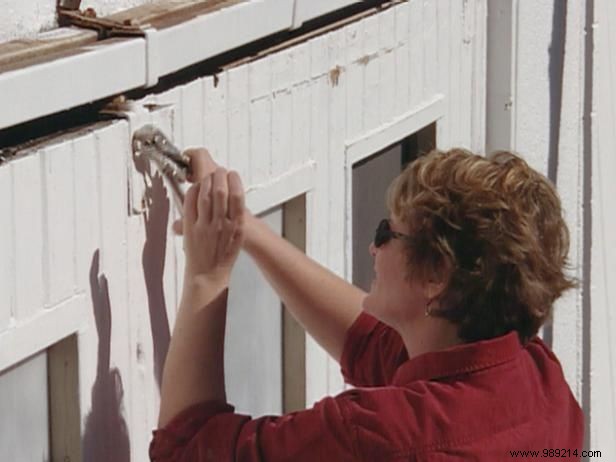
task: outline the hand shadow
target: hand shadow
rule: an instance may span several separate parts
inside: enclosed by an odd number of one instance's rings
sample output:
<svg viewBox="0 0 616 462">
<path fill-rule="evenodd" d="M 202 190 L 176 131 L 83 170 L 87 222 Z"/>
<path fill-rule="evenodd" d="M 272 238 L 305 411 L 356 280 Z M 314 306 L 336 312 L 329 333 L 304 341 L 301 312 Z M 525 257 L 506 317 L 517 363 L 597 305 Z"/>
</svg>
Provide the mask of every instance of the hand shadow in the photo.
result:
<svg viewBox="0 0 616 462">
<path fill-rule="evenodd" d="M 142 261 L 144 275 L 147 292 L 153 345 L 154 365 L 154 375 L 160 390 L 164 364 L 170 341 L 170 330 L 164 291 L 164 274 L 169 216 L 170 210 L 170 203 L 163 180 L 160 174 L 156 173 L 154 177 L 150 176 L 150 184 L 146 188 L 146 201 L 147 207 L 145 215 L 145 222 L 146 240 L 143 248 Z"/>
<path fill-rule="evenodd" d="M 90 462 L 106 461 L 125 462 L 130 461 L 130 444 L 127 425 L 122 414 L 123 408 L 123 388 L 121 374 L 117 368 L 110 369 L 110 353 L 112 318 L 107 278 L 103 275 L 99 275 L 99 250 L 96 250 L 93 257 L 90 272 L 91 295 L 98 337 L 98 358 L 96 379 L 92 391 L 92 405 L 91 410 L 86 419 L 83 441 L 83 459 Z"/>
</svg>

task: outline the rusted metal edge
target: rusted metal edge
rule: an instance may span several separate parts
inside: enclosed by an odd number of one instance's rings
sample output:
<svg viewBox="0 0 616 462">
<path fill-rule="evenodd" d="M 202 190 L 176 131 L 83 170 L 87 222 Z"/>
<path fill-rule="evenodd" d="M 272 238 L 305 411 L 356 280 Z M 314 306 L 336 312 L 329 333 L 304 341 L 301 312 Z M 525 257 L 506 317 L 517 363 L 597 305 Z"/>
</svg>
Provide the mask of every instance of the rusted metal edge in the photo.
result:
<svg viewBox="0 0 616 462">
<path fill-rule="evenodd" d="M 107 18 L 99 18 L 94 9 L 90 8 L 83 11 L 58 8 L 59 23 L 93 30 L 97 31 L 99 40 L 105 39 L 111 37 L 120 37 L 141 36 L 145 35 L 140 22 L 134 19 L 127 19 L 122 22 Z"/>
<path fill-rule="evenodd" d="M 98 17 L 94 9 L 79 10 L 80 0 L 59 0 L 57 6 L 59 23 L 69 27 L 62 27 L 36 39 L 19 39 L 0 44 L 0 73 L 44 61 L 49 58 L 74 54 L 79 48 L 97 41 L 114 37 L 144 36 L 144 28 L 149 27 L 164 28 L 179 24 L 200 15 L 206 14 L 223 8 L 244 2 L 249 0 L 192 0 L 180 1 L 168 0 L 128 9 L 106 17 Z"/>
</svg>

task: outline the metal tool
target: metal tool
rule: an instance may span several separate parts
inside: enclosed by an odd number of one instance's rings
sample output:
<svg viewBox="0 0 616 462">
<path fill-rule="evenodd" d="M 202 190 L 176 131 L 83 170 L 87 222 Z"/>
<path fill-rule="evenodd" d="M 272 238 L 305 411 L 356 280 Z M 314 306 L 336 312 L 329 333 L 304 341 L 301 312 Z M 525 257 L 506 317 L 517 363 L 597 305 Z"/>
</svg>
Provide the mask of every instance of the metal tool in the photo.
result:
<svg viewBox="0 0 616 462">
<path fill-rule="evenodd" d="M 159 129 L 152 125 L 146 125 L 134 132 L 133 139 L 133 151 L 136 156 L 144 155 L 148 159 L 154 162 L 163 177 L 172 191 L 180 213 L 183 209 L 184 193 L 180 184 L 186 181 L 190 171 L 190 160 L 187 156 L 183 155 L 177 147 L 173 145 L 169 139 Z"/>
</svg>

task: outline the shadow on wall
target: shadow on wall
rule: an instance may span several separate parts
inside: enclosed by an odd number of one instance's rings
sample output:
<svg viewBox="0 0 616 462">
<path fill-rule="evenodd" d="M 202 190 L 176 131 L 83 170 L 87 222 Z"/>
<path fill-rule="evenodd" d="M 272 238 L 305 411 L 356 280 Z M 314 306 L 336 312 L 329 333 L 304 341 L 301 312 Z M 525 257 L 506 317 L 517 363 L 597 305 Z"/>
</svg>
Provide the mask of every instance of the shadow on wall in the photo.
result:
<svg viewBox="0 0 616 462">
<path fill-rule="evenodd" d="M 130 444 L 127 425 L 122 414 L 123 387 L 121 375 L 117 368 L 110 369 L 111 317 L 111 310 L 107 278 L 103 275 L 99 275 L 99 249 L 94 254 L 90 270 L 90 278 L 91 294 L 99 342 L 98 347 L 98 356 L 97 375 L 92 391 L 92 408 L 86 419 L 83 441 L 83 459 L 90 462 L 106 461 L 125 462 L 130 460 Z"/>
<path fill-rule="evenodd" d="M 170 331 L 164 292 L 164 273 L 170 204 L 162 178 L 158 173 L 152 178 L 147 170 L 147 175 L 151 184 L 146 187 L 146 205 L 145 224 L 146 238 L 142 255 L 142 262 L 147 294 L 153 345 L 154 365 L 154 375 L 160 390 L 163 368 L 170 341 Z"/>
</svg>

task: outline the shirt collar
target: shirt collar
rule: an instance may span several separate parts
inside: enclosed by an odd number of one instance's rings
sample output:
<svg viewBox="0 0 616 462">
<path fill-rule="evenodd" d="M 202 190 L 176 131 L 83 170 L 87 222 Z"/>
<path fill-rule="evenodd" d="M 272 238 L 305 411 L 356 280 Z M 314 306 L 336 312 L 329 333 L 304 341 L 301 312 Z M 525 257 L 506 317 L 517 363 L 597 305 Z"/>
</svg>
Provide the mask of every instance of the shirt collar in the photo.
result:
<svg viewBox="0 0 616 462">
<path fill-rule="evenodd" d="M 440 378 L 449 377 L 472 372 L 487 368 L 512 360 L 523 348 L 516 331 L 511 332 L 496 338 L 459 345 L 443 350 L 425 353 L 408 360 L 397 369 L 393 379 L 393 385 L 403 385 L 418 380 L 430 380 Z"/>
</svg>

